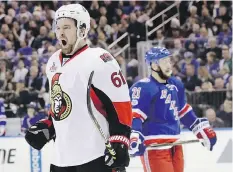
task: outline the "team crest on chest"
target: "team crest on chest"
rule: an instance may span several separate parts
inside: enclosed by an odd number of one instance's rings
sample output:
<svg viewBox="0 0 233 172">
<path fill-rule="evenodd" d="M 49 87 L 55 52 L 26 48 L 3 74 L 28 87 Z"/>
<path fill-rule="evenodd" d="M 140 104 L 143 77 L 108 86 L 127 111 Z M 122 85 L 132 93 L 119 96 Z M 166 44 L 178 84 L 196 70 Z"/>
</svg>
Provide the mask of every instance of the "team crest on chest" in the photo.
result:
<svg viewBox="0 0 233 172">
<path fill-rule="evenodd" d="M 59 80 L 61 73 L 57 73 L 53 76 L 51 86 L 51 106 L 50 113 L 55 120 L 58 121 L 62 120 L 68 117 L 71 111 L 72 107 L 72 103 L 70 98 L 67 93 L 64 92 L 61 87 L 59 83 Z"/>
</svg>

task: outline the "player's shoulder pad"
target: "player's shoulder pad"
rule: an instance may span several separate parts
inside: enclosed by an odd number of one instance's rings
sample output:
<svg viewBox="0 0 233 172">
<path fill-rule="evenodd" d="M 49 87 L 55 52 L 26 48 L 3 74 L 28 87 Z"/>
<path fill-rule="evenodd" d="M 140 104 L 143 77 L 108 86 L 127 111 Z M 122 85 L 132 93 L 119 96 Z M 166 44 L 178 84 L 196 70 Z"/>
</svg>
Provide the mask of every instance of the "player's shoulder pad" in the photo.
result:
<svg viewBox="0 0 233 172">
<path fill-rule="evenodd" d="M 61 50 L 60 48 L 59 50 L 58 50 L 55 52 L 50 56 L 49 60 L 54 58 L 58 58 L 60 56 Z"/>
<path fill-rule="evenodd" d="M 91 48 L 92 53 L 96 55 L 94 56 L 96 56 L 102 61 L 106 63 L 107 62 L 109 62 L 115 60 L 113 56 L 106 50 L 98 47 L 99 48 Z"/>
<path fill-rule="evenodd" d="M 184 89 L 184 86 L 183 82 L 176 78 L 176 77 L 173 76 L 169 78 L 168 83 L 171 84 L 175 85 L 178 89 L 178 90 L 183 89 Z"/>
<path fill-rule="evenodd" d="M 134 87 L 140 87 L 143 91 L 144 92 L 149 92 L 151 85 L 150 81 L 151 83 L 151 81 L 150 78 L 144 78 L 140 80 L 133 84 L 130 88 L 131 91 Z"/>
</svg>

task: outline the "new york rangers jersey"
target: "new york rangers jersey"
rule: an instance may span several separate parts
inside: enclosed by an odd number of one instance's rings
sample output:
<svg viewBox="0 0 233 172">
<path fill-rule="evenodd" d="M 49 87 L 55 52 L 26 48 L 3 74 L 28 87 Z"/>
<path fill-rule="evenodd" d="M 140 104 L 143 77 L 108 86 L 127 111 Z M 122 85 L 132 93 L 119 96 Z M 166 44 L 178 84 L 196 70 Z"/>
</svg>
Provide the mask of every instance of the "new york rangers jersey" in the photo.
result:
<svg viewBox="0 0 233 172">
<path fill-rule="evenodd" d="M 59 50 L 52 55 L 47 64 L 46 71 L 49 83 L 51 102 L 51 106 L 49 114 L 51 115 L 56 134 L 56 138 L 54 144 L 52 163 L 53 164 L 60 167 L 67 166 L 74 166 L 83 164 L 91 161 L 104 155 L 105 149 L 105 141 L 94 124 L 88 112 L 87 105 L 87 89 L 89 76 L 93 70 L 94 72 L 92 83 L 91 96 L 93 112 L 102 129 L 107 136 L 116 135 L 124 135 L 129 138 L 132 119 L 132 111 L 128 87 L 125 79 L 122 74 L 119 66 L 115 59 L 106 51 L 100 48 L 89 48 L 88 46 L 84 46 L 72 56 L 68 57 L 62 54 L 61 50 Z"/>
<path fill-rule="evenodd" d="M 0 136 L 4 136 L 5 134 L 6 120 L 5 109 L 4 104 L 2 100 L 0 100 Z"/>
<path fill-rule="evenodd" d="M 178 80 L 174 77 L 169 78 L 166 84 L 160 83 L 151 76 L 148 78 L 142 79 L 133 85 L 130 89 L 130 93 L 132 106 L 133 116 L 135 118 L 140 118 L 143 122 L 142 126 L 141 131 L 144 136 L 144 144 L 149 145 L 153 143 L 158 143 L 173 142 L 180 138 L 180 121 L 179 119 L 187 113 L 192 110 L 192 107 L 186 103 L 184 88 L 183 84 Z M 132 126 L 133 129 L 136 126 Z"/>
</svg>

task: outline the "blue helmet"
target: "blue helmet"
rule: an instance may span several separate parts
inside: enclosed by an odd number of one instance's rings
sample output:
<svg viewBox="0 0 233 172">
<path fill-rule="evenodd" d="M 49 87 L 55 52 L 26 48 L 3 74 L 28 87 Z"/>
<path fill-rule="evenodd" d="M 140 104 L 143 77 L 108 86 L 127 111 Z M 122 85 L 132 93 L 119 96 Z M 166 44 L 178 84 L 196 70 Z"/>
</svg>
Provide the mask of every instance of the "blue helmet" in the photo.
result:
<svg viewBox="0 0 233 172">
<path fill-rule="evenodd" d="M 152 62 L 158 63 L 158 59 L 159 60 L 163 58 L 167 58 L 165 57 L 171 56 L 171 54 L 166 48 L 160 47 L 153 47 L 148 51 L 146 52 L 145 59 L 147 64 L 150 64 Z"/>
</svg>

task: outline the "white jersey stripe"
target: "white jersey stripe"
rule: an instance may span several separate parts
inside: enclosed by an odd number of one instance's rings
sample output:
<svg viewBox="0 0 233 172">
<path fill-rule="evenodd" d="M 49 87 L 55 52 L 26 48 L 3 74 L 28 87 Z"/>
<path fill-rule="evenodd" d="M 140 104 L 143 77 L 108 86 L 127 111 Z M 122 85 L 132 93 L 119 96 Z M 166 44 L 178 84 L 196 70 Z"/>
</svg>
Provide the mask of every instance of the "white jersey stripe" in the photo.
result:
<svg viewBox="0 0 233 172">
<path fill-rule="evenodd" d="M 160 139 L 178 139 L 182 136 L 180 134 L 178 135 L 155 135 L 145 136 L 145 140 Z"/>
<path fill-rule="evenodd" d="M 151 172 L 150 164 L 149 159 L 148 150 L 145 150 L 144 157 L 145 164 L 146 170 L 146 172 Z"/>
<path fill-rule="evenodd" d="M 144 112 L 137 108 L 133 109 L 132 108 L 132 112 L 139 113 L 137 114 L 141 115 L 144 120 L 148 119 L 147 118 L 147 116 Z"/>
</svg>

